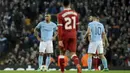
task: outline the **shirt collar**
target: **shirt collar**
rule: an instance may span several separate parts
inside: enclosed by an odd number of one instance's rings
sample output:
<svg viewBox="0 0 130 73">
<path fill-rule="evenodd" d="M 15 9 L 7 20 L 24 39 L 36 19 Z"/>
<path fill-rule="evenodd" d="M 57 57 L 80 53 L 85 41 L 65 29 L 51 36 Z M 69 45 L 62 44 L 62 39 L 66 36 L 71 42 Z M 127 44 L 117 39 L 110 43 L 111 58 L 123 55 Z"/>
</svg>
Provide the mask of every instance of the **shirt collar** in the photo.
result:
<svg viewBox="0 0 130 73">
<path fill-rule="evenodd" d="M 47 23 L 45 19 L 44 21 L 46 23 Z M 51 24 L 51 21 L 50 22 Z"/>
</svg>

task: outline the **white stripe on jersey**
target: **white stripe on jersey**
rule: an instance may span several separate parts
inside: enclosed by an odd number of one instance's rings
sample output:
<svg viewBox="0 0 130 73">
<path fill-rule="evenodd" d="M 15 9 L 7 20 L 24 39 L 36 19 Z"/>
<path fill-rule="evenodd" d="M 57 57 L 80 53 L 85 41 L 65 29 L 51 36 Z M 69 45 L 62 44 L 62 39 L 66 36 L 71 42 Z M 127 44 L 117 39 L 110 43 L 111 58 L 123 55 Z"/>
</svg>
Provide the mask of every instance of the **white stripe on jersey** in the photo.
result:
<svg viewBox="0 0 130 73">
<path fill-rule="evenodd" d="M 68 11 L 70 12 L 64 12 L 66 13 L 62 14 L 62 17 L 64 17 L 68 15 L 72 14 L 77 16 L 77 13 L 73 11 Z"/>
<path fill-rule="evenodd" d="M 58 24 L 58 26 L 63 26 L 63 24 Z"/>
</svg>

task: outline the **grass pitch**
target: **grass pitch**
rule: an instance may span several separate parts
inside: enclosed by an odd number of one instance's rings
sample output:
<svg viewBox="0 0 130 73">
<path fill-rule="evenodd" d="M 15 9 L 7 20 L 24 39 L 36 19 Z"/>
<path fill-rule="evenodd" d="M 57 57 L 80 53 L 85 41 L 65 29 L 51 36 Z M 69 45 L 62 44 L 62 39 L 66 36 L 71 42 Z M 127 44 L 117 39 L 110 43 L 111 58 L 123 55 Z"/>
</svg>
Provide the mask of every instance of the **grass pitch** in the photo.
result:
<svg viewBox="0 0 130 73">
<path fill-rule="evenodd" d="M 40 71 L 42 72 L 34 71 L 2 71 L 1 69 L 0 73 L 60 73 L 60 71 L 54 71 L 44 72 Z M 97 71 L 84 71 L 81 73 L 130 73 L 130 70 L 111 70 L 107 72 Z M 65 71 L 65 73 L 77 73 L 77 71 Z"/>
</svg>

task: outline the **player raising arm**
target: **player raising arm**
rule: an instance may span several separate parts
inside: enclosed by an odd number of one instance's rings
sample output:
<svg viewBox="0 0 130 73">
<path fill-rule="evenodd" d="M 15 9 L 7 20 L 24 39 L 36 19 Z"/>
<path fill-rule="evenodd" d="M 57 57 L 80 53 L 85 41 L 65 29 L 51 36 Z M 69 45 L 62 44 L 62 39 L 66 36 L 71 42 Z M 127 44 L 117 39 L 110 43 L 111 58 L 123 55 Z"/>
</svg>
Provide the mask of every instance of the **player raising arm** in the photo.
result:
<svg viewBox="0 0 130 73">
<path fill-rule="evenodd" d="M 57 17 L 58 21 L 58 41 L 60 42 L 58 42 L 60 50 L 61 50 L 61 54 L 59 58 L 60 58 L 60 64 L 61 72 L 64 73 L 64 55 L 66 50 L 70 51 L 71 58 L 76 66 L 77 68 L 77 72 L 80 73 L 81 73 L 81 67 L 79 63 L 79 60 L 76 54 L 77 40 L 77 29 L 79 21 L 78 19 L 78 15 L 75 11 L 71 10 L 70 5 L 70 4 L 69 0 L 64 0 L 63 3 L 64 10 L 60 13 L 59 13 Z"/>
</svg>

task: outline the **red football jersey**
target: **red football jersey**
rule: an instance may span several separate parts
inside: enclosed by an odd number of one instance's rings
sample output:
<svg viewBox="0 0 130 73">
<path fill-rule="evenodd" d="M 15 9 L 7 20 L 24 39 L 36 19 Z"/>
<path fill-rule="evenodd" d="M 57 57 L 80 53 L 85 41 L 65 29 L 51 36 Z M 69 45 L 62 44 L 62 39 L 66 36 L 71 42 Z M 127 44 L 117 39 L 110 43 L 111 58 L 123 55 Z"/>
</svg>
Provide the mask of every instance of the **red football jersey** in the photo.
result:
<svg viewBox="0 0 130 73">
<path fill-rule="evenodd" d="M 64 10 L 58 14 L 57 18 L 58 20 L 58 36 L 59 40 L 62 40 L 66 38 L 76 38 L 77 36 L 77 32 L 79 20 L 78 17 L 78 13 L 77 13 L 74 11 L 70 9 L 66 9 Z"/>
</svg>

